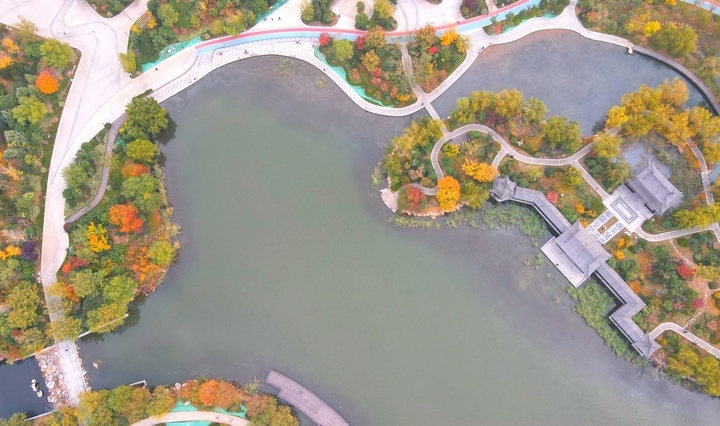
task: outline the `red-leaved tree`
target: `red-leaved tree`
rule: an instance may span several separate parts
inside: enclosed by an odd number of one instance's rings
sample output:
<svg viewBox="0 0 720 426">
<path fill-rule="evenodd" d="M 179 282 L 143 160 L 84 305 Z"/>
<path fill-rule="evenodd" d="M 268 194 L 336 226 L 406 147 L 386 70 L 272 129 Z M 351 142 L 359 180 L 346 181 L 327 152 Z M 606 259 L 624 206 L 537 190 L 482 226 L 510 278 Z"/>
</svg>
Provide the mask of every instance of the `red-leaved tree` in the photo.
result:
<svg viewBox="0 0 720 426">
<path fill-rule="evenodd" d="M 680 277 L 684 279 L 688 279 L 694 276 L 696 271 L 696 268 L 683 262 L 681 265 L 676 266 L 676 270 Z"/>
<path fill-rule="evenodd" d="M 128 233 L 137 231 L 142 227 L 143 221 L 138 216 L 138 210 L 133 204 L 119 204 L 110 207 L 109 212 L 109 219 L 110 223 L 118 227 L 118 230 L 123 233 Z"/>
<path fill-rule="evenodd" d="M 320 46 L 325 46 L 329 44 L 332 39 L 331 38 L 329 34 L 330 33 L 324 32 L 319 35 L 319 42 Z"/>
</svg>

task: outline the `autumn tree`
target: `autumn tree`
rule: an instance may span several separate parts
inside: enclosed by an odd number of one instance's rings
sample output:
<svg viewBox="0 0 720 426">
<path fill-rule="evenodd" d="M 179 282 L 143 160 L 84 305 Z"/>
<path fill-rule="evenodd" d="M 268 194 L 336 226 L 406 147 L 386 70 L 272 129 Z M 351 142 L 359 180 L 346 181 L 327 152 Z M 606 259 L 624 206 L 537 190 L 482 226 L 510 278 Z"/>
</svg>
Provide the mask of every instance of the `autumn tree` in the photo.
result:
<svg viewBox="0 0 720 426">
<path fill-rule="evenodd" d="M 496 113 L 502 117 L 509 120 L 518 117 L 521 113 L 524 102 L 524 98 L 521 92 L 517 89 L 509 90 L 505 89 L 497 93 L 495 96 L 493 108 Z"/>
<path fill-rule="evenodd" d="M 128 140 L 145 139 L 158 134 L 168 126 L 169 122 L 168 116 L 166 110 L 160 106 L 154 98 L 150 97 L 135 98 L 127 105 L 126 110 L 127 119 L 121 127 L 121 132 Z"/>
<path fill-rule="evenodd" d="M 361 58 L 363 66 L 369 71 L 373 71 L 379 67 L 380 63 L 380 57 L 376 54 L 375 50 L 369 50 Z"/>
<path fill-rule="evenodd" d="M 494 167 L 485 163 L 479 163 L 475 161 L 470 160 L 466 158 L 466 159 L 462 166 L 463 171 L 469 176 L 480 182 L 491 182 L 495 177 L 498 174 L 498 170 Z"/>
<path fill-rule="evenodd" d="M 110 207 L 109 210 L 109 222 L 117 227 L 120 232 L 125 233 L 136 232 L 142 228 L 143 222 L 138 216 L 138 210 L 133 204 L 118 204 Z"/>
<path fill-rule="evenodd" d="M 442 210 L 447 211 L 454 209 L 461 195 L 461 187 L 458 181 L 449 175 L 438 181 L 438 190 L 436 197 L 439 205 Z"/>
<path fill-rule="evenodd" d="M 147 407 L 147 414 L 150 416 L 159 416 L 170 412 L 176 403 L 176 398 L 173 391 L 163 386 L 158 386 L 153 391 L 151 400 Z"/>
<path fill-rule="evenodd" d="M 227 409 L 241 400 L 242 396 L 240 392 L 230 383 L 222 380 L 218 382 L 218 386 L 216 392 L 215 402 L 215 406 L 223 409 Z"/>
<path fill-rule="evenodd" d="M 628 120 L 625 107 L 621 106 L 612 106 L 608 111 L 605 126 L 608 130 L 616 127 L 620 128 L 623 124 L 627 122 Z"/>
<path fill-rule="evenodd" d="M 596 156 L 610 160 L 616 157 L 620 154 L 620 150 L 622 139 L 618 136 L 609 134 L 608 132 L 604 132 L 595 138 L 593 149 Z"/>
<path fill-rule="evenodd" d="M 386 45 L 386 39 L 385 30 L 378 26 L 374 26 L 367 31 L 365 35 L 365 44 L 368 49 L 380 49 Z"/>
<path fill-rule="evenodd" d="M 563 175 L 562 179 L 562 183 L 566 186 L 570 188 L 576 188 L 580 187 L 584 184 L 584 180 L 582 174 L 579 170 L 574 167 L 570 167 Z"/>
<path fill-rule="evenodd" d="M 398 198 L 398 209 L 402 211 L 419 212 L 425 207 L 427 197 L 419 188 L 413 185 L 407 185 L 401 189 Z"/>
<path fill-rule="evenodd" d="M 101 270 L 95 272 L 90 269 L 83 269 L 72 274 L 68 283 L 73 290 L 73 293 L 78 297 L 82 298 L 90 296 L 91 297 L 99 294 L 101 288 L 104 287 L 105 281 L 104 283 L 105 277 Z"/>
<path fill-rule="evenodd" d="M 96 253 L 104 252 L 110 249 L 110 245 L 108 244 L 107 233 L 102 224 L 95 225 L 94 221 L 90 223 L 87 228 L 86 232 L 86 236 L 90 250 Z"/>
<path fill-rule="evenodd" d="M 218 389 L 219 384 L 217 380 L 212 379 L 207 381 L 200 386 L 198 394 L 201 402 L 204 406 L 209 407 L 214 407 Z"/>
<path fill-rule="evenodd" d="M 441 35 L 440 40 L 440 44 L 443 46 L 449 46 L 453 44 L 454 44 L 458 37 L 458 35 L 457 31 L 455 27 L 451 27 L 451 28 L 447 30 Z"/>
<path fill-rule="evenodd" d="M 36 86 L 40 92 L 47 95 L 51 94 L 55 92 L 59 89 L 59 84 L 57 80 L 50 71 L 47 70 L 40 73 L 37 77 L 35 81 Z"/>
<path fill-rule="evenodd" d="M 113 424 L 118 424 L 112 411 L 108 406 L 107 402 L 109 393 L 106 389 L 99 391 L 91 391 L 80 393 L 80 402 L 78 406 L 78 418 L 81 424 L 88 426 L 103 426 Z"/>
<path fill-rule="evenodd" d="M 141 420 L 146 417 L 146 407 L 151 399 L 151 394 L 147 388 L 137 387 L 133 387 L 126 385 L 122 385 L 110 391 L 107 401 L 107 404 L 110 409 L 124 418 L 130 424 Z"/>
<path fill-rule="evenodd" d="M 417 45 L 417 49 L 422 52 L 426 51 L 437 41 L 436 35 L 435 28 L 429 23 L 415 31 L 414 36 L 414 40 Z"/>
<path fill-rule="evenodd" d="M 73 49 L 67 44 L 55 39 L 46 39 L 40 47 L 43 62 L 51 67 L 63 70 L 70 64 L 73 56 Z"/>
</svg>

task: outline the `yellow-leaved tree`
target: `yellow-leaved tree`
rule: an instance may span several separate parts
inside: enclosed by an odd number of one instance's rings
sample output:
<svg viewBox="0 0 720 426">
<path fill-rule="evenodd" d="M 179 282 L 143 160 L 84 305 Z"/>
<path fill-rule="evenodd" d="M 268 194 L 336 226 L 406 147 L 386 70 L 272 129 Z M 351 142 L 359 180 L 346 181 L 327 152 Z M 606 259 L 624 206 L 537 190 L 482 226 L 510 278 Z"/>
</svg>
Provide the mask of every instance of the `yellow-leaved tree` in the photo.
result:
<svg viewBox="0 0 720 426">
<path fill-rule="evenodd" d="M 439 205 L 442 210 L 447 211 L 454 209 L 460 197 L 461 191 L 461 187 L 458 181 L 449 175 L 438 181 L 438 190 L 436 197 Z"/>
<path fill-rule="evenodd" d="M 101 224 L 96 225 L 92 221 L 88 226 L 86 233 L 87 240 L 88 238 L 89 247 L 93 252 L 98 253 L 109 250 L 110 246 L 108 243 L 107 233 Z"/>
<path fill-rule="evenodd" d="M 498 173 L 497 169 L 491 165 L 470 160 L 467 158 L 462 166 L 463 171 L 469 176 L 480 182 L 491 182 Z"/>
</svg>

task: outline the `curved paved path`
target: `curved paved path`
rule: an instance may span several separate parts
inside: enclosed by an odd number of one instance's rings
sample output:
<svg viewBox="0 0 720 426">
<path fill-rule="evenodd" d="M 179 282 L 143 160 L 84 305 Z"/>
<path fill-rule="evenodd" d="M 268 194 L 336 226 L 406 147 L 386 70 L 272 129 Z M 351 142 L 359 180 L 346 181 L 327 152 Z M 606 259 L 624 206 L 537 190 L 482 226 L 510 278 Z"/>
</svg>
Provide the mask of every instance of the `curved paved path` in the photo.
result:
<svg viewBox="0 0 720 426">
<path fill-rule="evenodd" d="M 90 204 L 83 207 L 66 219 L 65 223 L 69 224 L 74 222 L 86 214 L 98 205 L 104 196 L 109 178 L 110 167 L 109 160 L 112 153 L 112 148 L 121 126 L 126 119 L 126 115 L 124 114 L 114 121 L 108 131 L 106 138 L 106 147 L 103 159 L 103 164 L 100 185 L 96 194 L 90 203 Z"/>
<path fill-rule="evenodd" d="M 710 353 L 717 358 L 720 359 L 720 350 L 710 344 L 679 325 L 671 322 L 666 322 L 659 325 L 648 334 L 650 334 L 650 338 L 654 340 L 665 331 L 673 331 L 689 341 Z"/>
<path fill-rule="evenodd" d="M 175 412 L 156 417 L 151 417 L 132 424 L 131 426 L 151 426 L 175 422 L 184 422 L 203 421 L 236 426 L 245 426 L 251 423 L 247 420 L 227 414 L 205 411 L 191 411 L 187 412 Z"/>
</svg>

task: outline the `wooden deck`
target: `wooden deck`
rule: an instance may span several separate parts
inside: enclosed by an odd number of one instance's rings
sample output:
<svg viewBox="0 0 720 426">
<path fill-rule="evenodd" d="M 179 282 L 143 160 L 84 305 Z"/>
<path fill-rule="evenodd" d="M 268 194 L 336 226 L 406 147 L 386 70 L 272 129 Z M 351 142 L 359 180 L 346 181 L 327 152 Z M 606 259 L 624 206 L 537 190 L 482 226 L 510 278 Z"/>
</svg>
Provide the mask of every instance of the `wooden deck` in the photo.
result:
<svg viewBox="0 0 720 426">
<path fill-rule="evenodd" d="M 348 426 L 348 423 L 335 411 L 326 403 L 316 395 L 300 384 L 278 372 L 271 370 L 268 375 L 265 381 L 268 384 L 279 389 L 279 398 L 290 404 L 308 417 L 319 426 Z"/>
</svg>

